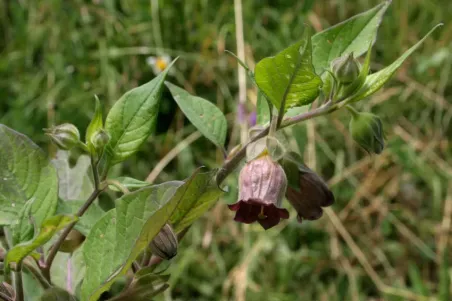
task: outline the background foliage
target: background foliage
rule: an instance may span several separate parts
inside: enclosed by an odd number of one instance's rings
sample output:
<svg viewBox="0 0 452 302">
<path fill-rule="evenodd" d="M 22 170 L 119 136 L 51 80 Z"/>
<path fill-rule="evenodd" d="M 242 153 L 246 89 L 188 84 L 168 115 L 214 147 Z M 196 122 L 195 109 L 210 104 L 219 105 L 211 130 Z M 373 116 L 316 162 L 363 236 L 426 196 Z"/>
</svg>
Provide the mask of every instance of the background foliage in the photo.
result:
<svg viewBox="0 0 452 302">
<path fill-rule="evenodd" d="M 433 34 L 405 64 L 386 88 L 359 105 L 360 109 L 371 110 L 383 118 L 388 148 L 379 156 L 369 156 L 353 143 L 347 130 L 349 118 L 344 111 L 291 128 L 287 133 L 291 144 L 298 147 L 307 164 L 327 179 L 336 196 L 336 205 L 321 220 L 298 224 L 293 212 L 290 220 L 267 232 L 263 232 L 258 225 L 244 226 L 234 223 L 225 203 L 235 200 L 234 178 L 229 179 L 230 193 L 189 230 L 171 269 L 170 289 L 161 297 L 168 299 L 276 299 L 395 299 L 400 295 L 414 300 L 423 296 L 445 299 L 451 299 L 450 234 L 452 207 L 452 101 L 452 89 L 449 79 L 452 68 L 452 23 L 452 1 L 394 0 L 383 20 L 373 54 L 371 69 L 376 70 L 389 64 L 439 22 L 446 21 L 445 26 Z M 240 135 L 236 121 L 237 79 L 237 63 L 223 51 L 236 49 L 233 1 L 127 1 L 77 0 L 15 1 L 1 0 L 0 8 L 0 122 L 25 134 L 51 153 L 55 152 L 41 128 L 70 121 L 84 130 L 94 111 L 94 94 L 98 95 L 104 107 L 108 108 L 126 91 L 155 77 L 145 59 L 151 55 L 181 56 L 169 76 L 172 81 L 194 94 L 214 102 L 227 113 L 229 125 L 235 128 L 226 139 L 231 147 L 238 143 Z M 305 21 L 318 31 L 374 6 L 381 1 L 365 0 L 305 1 L 280 0 L 276 1 L 243 1 L 244 29 L 247 62 L 251 67 L 262 58 L 274 54 L 298 40 Z M 196 134 L 166 89 L 157 122 L 157 132 L 136 155 L 117 167 L 117 172 L 144 180 L 156 165 L 163 168 L 154 183 L 187 178 L 199 164 L 214 168 L 222 162 L 222 155 L 212 143 Z M 256 91 L 249 84 L 247 113 L 254 111 Z M 168 163 L 159 160 L 171 152 L 178 155 Z M 174 148 L 185 138 L 188 146 Z"/>
</svg>

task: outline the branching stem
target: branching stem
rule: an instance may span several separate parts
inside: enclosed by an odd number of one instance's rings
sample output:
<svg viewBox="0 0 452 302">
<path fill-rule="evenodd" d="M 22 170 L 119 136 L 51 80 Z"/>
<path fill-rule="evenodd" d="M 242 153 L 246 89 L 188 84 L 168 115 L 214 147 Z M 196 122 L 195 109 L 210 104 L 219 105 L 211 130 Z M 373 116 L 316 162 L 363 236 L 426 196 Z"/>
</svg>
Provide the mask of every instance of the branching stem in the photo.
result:
<svg viewBox="0 0 452 302">
<path fill-rule="evenodd" d="M 252 143 L 265 136 L 269 134 L 270 126 L 263 130 L 254 137 L 237 152 L 234 156 L 224 163 L 223 167 L 218 171 L 216 178 L 217 184 L 221 184 L 232 171 L 237 167 L 241 160 L 245 157 L 246 153 L 246 148 Z M 300 114 L 293 117 L 290 117 L 283 120 L 278 130 L 319 116 L 328 114 L 341 108 L 348 104 L 347 102 L 337 103 L 333 103 L 329 101 L 329 102 L 318 108 L 305 113 Z"/>
</svg>

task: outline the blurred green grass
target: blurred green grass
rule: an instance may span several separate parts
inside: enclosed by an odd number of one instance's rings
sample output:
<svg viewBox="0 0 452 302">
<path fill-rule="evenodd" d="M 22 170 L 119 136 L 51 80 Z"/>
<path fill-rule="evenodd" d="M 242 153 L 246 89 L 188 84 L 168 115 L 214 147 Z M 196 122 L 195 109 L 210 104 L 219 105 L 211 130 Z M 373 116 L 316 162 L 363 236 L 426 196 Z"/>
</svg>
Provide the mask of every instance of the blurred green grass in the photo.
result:
<svg viewBox="0 0 452 302">
<path fill-rule="evenodd" d="M 381 156 L 368 156 L 352 142 L 347 130 L 349 117 L 344 111 L 291 128 L 287 133 L 294 148 L 298 148 L 308 164 L 328 180 L 336 196 L 336 205 L 318 221 L 297 224 L 292 213 L 290 221 L 264 233 L 257 225 L 245 226 L 234 223 L 225 203 L 234 201 L 236 192 L 234 176 L 228 180 L 231 192 L 190 229 L 172 268 L 171 287 L 161 298 L 197 300 L 238 299 L 258 300 L 357 299 L 451 299 L 450 235 L 452 208 L 452 89 L 449 79 L 452 68 L 452 1 L 394 0 L 383 20 L 373 54 L 373 71 L 389 64 L 437 23 L 444 21 L 446 25 L 434 34 L 404 65 L 385 89 L 358 105 L 360 109 L 371 110 L 383 118 L 388 146 Z M 126 90 L 148 81 L 154 76 L 145 59 L 152 55 L 180 56 L 170 80 L 215 103 L 226 112 L 232 132 L 229 138 L 230 147 L 238 143 L 238 130 L 234 125 L 237 94 L 237 63 L 223 51 L 236 49 L 233 1 L 211 2 L 202 0 L 184 1 L 71 0 L 19 1 L 0 0 L 0 122 L 28 135 L 40 145 L 52 151 L 41 129 L 49 125 L 70 122 L 85 130 L 94 109 L 94 94 L 98 95 L 107 110 Z M 243 1 L 243 10 L 246 59 L 251 66 L 265 56 L 272 55 L 297 40 L 304 23 L 310 23 L 317 32 L 376 5 L 381 1 L 351 0 L 320 1 L 268 0 L 264 1 Z M 116 172 L 144 180 L 157 163 L 181 141 L 194 131 L 166 92 L 161 107 L 157 132 L 134 158 L 117 167 Z M 156 182 L 185 178 L 198 166 L 216 167 L 221 164 L 222 156 L 206 139 L 200 138 L 181 150 L 157 177 Z M 249 85 L 248 96 L 249 113 L 253 110 L 255 91 Z"/>
</svg>

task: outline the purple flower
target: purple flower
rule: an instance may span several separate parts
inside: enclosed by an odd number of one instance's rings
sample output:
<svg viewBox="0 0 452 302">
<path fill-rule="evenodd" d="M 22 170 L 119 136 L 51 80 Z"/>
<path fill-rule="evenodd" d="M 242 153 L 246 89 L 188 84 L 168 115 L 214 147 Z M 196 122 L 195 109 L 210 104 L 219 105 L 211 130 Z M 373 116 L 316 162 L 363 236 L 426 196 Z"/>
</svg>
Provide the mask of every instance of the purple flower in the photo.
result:
<svg viewBox="0 0 452 302">
<path fill-rule="evenodd" d="M 333 204 L 335 200 L 334 196 L 323 179 L 314 172 L 305 166 L 302 167 L 304 168 L 299 170 L 299 177 L 298 188 L 294 188 L 289 186 L 286 193 L 286 197 L 291 204 L 296 210 L 298 214 L 297 218 L 301 223 L 303 219 L 310 220 L 317 220 L 322 216 L 323 212 L 322 207 L 327 207 Z"/>
<path fill-rule="evenodd" d="M 288 212 L 285 208 L 280 208 L 287 186 L 287 179 L 283 168 L 277 163 L 272 160 L 270 156 L 264 155 L 246 164 L 240 173 L 239 182 L 239 202 L 228 206 L 232 211 L 236 211 L 235 221 L 249 224 L 257 221 L 264 229 L 268 229 L 278 224 L 281 219 L 286 219 L 290 216 Z"/>
</svg>

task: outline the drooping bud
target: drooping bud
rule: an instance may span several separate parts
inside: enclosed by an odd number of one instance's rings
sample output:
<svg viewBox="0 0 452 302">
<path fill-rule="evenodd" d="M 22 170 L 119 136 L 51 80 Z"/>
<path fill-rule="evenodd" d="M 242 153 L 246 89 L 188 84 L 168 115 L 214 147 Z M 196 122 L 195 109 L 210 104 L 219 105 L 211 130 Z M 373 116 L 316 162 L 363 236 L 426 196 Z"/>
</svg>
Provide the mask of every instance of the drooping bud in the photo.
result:
<svg viewBox="0 0 452 302">
<path fill-rule="evenodd" d="M 178 247 L 178 241 L 176 236 L 174 232 L 169 224 L 165 224 L 155 238 L 151 241 L 150 246 L 152 253 L 157 256 L 163 259 L 169 260 L 176 256 Z"/>
<path fill-rule="evenodd" d="M 351 108 L 352 118 L 349 126 L 351 134 L 354 140 L 363 148 L 368 152 L 373 153 L 380 154 L 384 148 L 383 127 L 382 123 L 379 117 L 371 113 L 363 112 L 358 112 Z"/>
<path fill-rule="evenodd" d="M 1 292 L 3 297 L 7 297 L 11 300 L 8 301 L 14 301 L 16 298 L 15 290 L 14 289 L 11 285 L 4 281 L 0 283 L 0 292 Z"/>
<path fill-rule="evenodd" d="M 77 230 L 73 229 L 67 236 L 61 245 L 59 249 L 60 252 L 66 253 L 70 253 L 74 252 L 77 248 L 81 246 L 81 245 L 85 239 L 85 236 Z"/>
<path fill-rule="evenodd" d="M 281 208 L 282 201 L 287 188 L 287 179 L 283 168 L 267 154 L 255 159 L 246 164 L 240 173 L 239 180 L 239 202 L 228 206 L 232 211 L 236 211 L 235 221 L 249 224 L 257 221 L 264 229 L 268 229 L 278 224 L 281 219 L 286 219 L 290 216 L 286 209 Z"/>
<path fill-rule="evenodd" d="M 360 70 L 360 65 L 358 61 L 353 57 L 353 52 L 345 56 L 335 59 L 332 63 L 332 70 L 334 74 L 338 81 L 342 84 L 349 84 L 353 82 L 359 76 Z"/>
<path fill-rule="evenodd" d="M 110 139 L 110 135 L 108 134 L 106 130 L 102 129 L 98 129 L 94 134 L 91 139 L 91 142 L 95 149 L 99 152 L 103 150 L 103 149 L 108 143 Z"/>
<path fill-rule="evenodd" d="M 300 223 L 303 219 L 310 220 L 315 220 L 320 218 L 323 213 L 322 207 L 327 207 L 333 204 L 335 200 L 334 196 L 323 179 L 301 162 L 301 159 L 298 154 L 292 152 L 283 159 L 283 165 L 289 179 L 289 186 L 286 193 L 286 197 L 297 212 L 298 216 L 297 217 Z"/>
<path fill-rule="evenodd" d="M 76 145 L 80 143 L 80 135 L 78 129 L 72 124 L 66 123 L 50 128 L 44 129 L 46 135 L 48 135 L 51 139 L 60 149 L 65 150 L 69 150 L 76 146 Z"/>
</svg>

